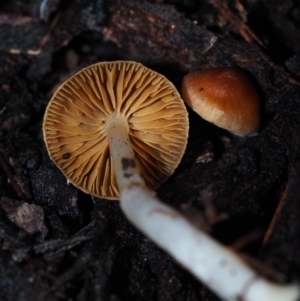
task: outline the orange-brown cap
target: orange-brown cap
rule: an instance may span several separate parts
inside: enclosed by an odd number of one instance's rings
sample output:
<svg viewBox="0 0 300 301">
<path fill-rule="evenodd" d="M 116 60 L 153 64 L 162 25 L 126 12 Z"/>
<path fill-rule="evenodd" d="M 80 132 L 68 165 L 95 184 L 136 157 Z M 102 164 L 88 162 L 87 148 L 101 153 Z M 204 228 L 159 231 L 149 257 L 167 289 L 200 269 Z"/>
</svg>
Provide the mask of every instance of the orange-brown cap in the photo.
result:
<svg viewBox="0 0 300 301">
<path fill-rule="evenodd" d="M 188 105 L 204 119 L 218 126 L 236 134 L 247 135 L 256 133 L 259 127 L 260 119 L 260 106 L 258 94 L 254 86 L 248 77 L 241 71 L 235 68 L 223 67 L 225 68 L 218 68 L 201 71 L 188 74 L 184 77 L 182 85 L 182 94 L 183 98 Z"/>
<path fill-rule="evenodd" d="M 172 83 L 163 76 L 136 62 L 118 61 L 116 62 L 105 62 L 92 65 L 80 71 L 65 82 L 56 92 L 52 98 L 46 110 L 43 127 L 44 138 L 50 157 L 71 183 L 87 193 L 100 197 L 111 199 L 118 199 L 119 195 L 117 188 L 112 160 L 110 154 L 108 143 L 105 136 L 105 126 L 108 115 L 120 115 L 127 120 L 131 145 L 135 153 L 137 165 L 149 188 L 155 188 L 170 176 L 179 163 L 186 147 L 188 131 L 188 122 L 187 113 L 183 101 Z"/>
</svg>

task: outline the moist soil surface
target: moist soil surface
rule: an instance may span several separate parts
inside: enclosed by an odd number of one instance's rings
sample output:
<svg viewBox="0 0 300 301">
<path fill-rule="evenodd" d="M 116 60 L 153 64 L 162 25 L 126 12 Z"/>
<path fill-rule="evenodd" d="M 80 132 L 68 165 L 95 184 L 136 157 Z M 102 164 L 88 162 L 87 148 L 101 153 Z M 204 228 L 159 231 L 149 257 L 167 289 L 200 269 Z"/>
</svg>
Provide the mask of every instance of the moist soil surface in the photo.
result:
<svg viewBox="0 0 300 301">
<path fill-rule="evenodd" d="M 2 0 L 0 4 L 0 258 L 0 301 L 105 300 L 117 301 L 136 300 L 210 301 L 219 299 L 171 258 L 131 225 L 122 214 L 118 202 L 94 198 L 69 185 L 63 175 L 49 158 L 43 139 L 42 126 L 44 111 L 55 90 L 66 79 L 84 67 L 96 62 L 118 60 L 131 60 L 140 62 L 165 76 L 180 90 L 183 77 L 188 72 L 216 67 L 238 67 L 246 73 L 257 88 L 261 101 L 261 124 L 258 135 L 250 137 L 237 137 L 205 121 L 188 108 L 190 127 L 187 149 L 179 166 L 174 173 L 157 191 L 159 198 L 180 211 L 198 227 L 203 228 L 219 241 L 240 252 L 258 272 L 274 281 L 287 282 L 300 280 L 300 240 L 299 236 L 300 178 L 300 1 L 214 0 L 173 0 L 168 1 L 124 0 L 64 0 Z"/>
</svg>

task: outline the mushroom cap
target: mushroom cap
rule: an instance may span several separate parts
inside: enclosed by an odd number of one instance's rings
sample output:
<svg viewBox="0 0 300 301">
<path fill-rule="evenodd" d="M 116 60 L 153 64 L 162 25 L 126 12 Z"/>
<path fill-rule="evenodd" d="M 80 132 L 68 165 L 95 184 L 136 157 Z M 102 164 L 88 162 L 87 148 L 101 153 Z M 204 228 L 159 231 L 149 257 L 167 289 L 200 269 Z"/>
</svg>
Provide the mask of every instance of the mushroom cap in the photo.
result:
<svg viewBox="0 0 300 301">
<path fill-rule="evenodd" d="M 219 127 L 234 133 L 244 135 L 250 135 L 258 131 L 260 120 L 260 106 L 258 94 L 254 86 L 250 80 L 243 72 L 235 68 L 225 67 L 223 68 L 218 68 L 201 71 L 188 74 L 184 77 L 182 85 L 182 96 L 186 103 L 197 113 L 204 119 L 214 124 Z"/>
<path fill-rule="evenodd" d="M 71 183 L 85 192 L 101 198 L 118 199 L 119 195 L 115 178 L 115 174 L 107 140 L 105 136 L 105 126 L 107 117 L 116 112 L 126 119 L 128 123 L 130 141 L 135 154 L 137 164 L 147 186 L 151 189 L 155 189 L 172 174 L 182 157 L 186 147 L 188 132 L 188 118 L 186 109 L 180 96 L 173 84 L 163 76 L 149 69 L 138 63 L 129 61 L 118 61 L 98 63 L 85 68 L 64 82 L 55 93 L 48 105 L 44 116 L 43 131 L 45 143 L 50 157 Z"/>
</svg>

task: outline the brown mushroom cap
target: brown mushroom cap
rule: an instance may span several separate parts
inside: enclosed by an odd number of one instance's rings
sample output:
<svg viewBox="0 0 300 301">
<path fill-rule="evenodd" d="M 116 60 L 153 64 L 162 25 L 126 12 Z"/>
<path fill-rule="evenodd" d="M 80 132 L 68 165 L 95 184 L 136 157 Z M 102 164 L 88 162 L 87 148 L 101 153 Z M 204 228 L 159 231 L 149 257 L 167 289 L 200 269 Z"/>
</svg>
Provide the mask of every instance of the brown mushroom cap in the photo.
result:
<svg viewBox="0 0 300 301">
<path fill-rule="evenodd" d="M 105 125 L 107 117 L 116 112 L 127 120 L 131 145 L 135 153 L 137 165 L 148 187 L 154 189 L 170 176 L 179 163 L 186 147 L 188 131 L 188 119 L 186 110 L 182 100 L 175 87 L 163 76 L 149 69 L 138 63 L 125 61 L 105 62 L 92 65 L 80 71 L 65 82 L 56 92 L 49 103 L 45 113 L 43 128 L 44 138 L 50 157 L 71 183 L 82 190 L 95 196 L 110 199 L 119 199 L 119 193 L 117 188 L 112 160 L 110 154 L 108 143 L 105 136 Z"/>
<path fill-rule="evenodd" d="M 237 134 L 247 135 L 257 132 L 260 121 L 260 105 L 258 95 L 254 86 L 247 76 L 241 71 L 235 68 L 225 68 L 212 69 L 191 73 L 185 76 L 182 85 L 182 95 L 187 104 L 204 119 L 220 127 Z"/>
</svg>

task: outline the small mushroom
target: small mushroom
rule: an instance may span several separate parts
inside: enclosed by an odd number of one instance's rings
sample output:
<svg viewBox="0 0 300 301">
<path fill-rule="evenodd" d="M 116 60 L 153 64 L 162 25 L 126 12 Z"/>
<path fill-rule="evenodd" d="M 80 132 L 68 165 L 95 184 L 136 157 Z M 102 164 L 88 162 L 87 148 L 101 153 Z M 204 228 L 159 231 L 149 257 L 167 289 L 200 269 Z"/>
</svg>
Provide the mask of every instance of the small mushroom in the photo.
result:
<svg viewBox="0 0 300 301">
<path fill-rule="evenodd" d="M 82 190 L 95 196 L 110 199 L 118 199 L 120 190 L 130 183 L 145 183 L 148 188 L 153 189 L 157 187 L 171 175 L 179 163 L 186 147 L 188 130 L 188 122 L 187 113 L 183 102 L 175 87 L 163 76 L 135 62 L 118 61 L 116 62 L 105 62 L 92 65 L 82 70 L 63 83 L 53 96 L 46 110 L 43 127 L 45 141 L 50 157 L 71 183 Z"/>
<path fill-rule="evenodd" d="M 182 94 L 183 98 L 188 105 L 205 120 L 214 124 L 219 127 L 227 130 L 235 134 L 242 135 L 251 135 L 256 134 L 260 123 L 260 104 L 258 95 L 254 86 L 248 77 L 240 70 L 236 68 L 224 67 L 189 73 L 184 77 L 182 85 Z"/>
</svg>

